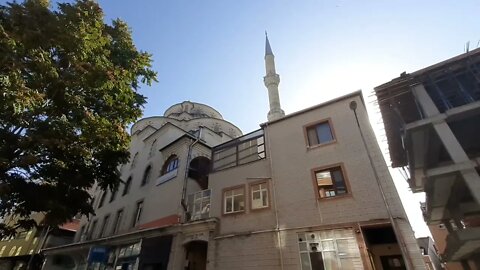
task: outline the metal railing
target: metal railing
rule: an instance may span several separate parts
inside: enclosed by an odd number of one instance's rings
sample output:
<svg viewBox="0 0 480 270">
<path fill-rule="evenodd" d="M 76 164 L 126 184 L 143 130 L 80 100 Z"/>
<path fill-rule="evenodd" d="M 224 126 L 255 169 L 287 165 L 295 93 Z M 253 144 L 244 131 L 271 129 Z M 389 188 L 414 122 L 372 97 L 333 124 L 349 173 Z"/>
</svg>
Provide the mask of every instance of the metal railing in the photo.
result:
<svg viewBox="0 0 480 270">
<path fill-rule="evenodd" d="M 187 214 L 186 221 L 194 221 L 199 220 L 206 219 L 210 217 L 210 200 L 211 190 L 207 189 L 201 191 L 190 194 L 187 198 Z"/>
</svg>

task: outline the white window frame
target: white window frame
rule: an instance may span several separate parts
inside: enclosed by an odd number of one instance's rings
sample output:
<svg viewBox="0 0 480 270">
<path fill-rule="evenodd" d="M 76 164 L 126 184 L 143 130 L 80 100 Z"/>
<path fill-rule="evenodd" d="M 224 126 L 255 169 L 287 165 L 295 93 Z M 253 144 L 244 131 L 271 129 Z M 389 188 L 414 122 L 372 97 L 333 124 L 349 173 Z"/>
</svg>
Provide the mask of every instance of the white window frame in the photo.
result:
<svg viewBox="0 0 480 270">
<path fill-rule="evenodd" d="M 269 188 L 268 183 L 269 182 L 265 181 L 263 182 L 259 182 L 250 184 L 250 194 L 251 198 L 250 201 L 251 209 L 254 210 L 267 208 L 270 206 L 269 197 Z M 256 192 L 257 193 L 259 193 L 259 197 L 258 201 L 260 201 L 261 206 L 256 206 L 255 199 L 254 200 Z M 264 199 L 264 195 L 265 193 L 266 201 L 266 205 L 263 205 Z M 254 190 L 254 186 L 255 188 L 256 186 L 260 186 L 258 190 Z"/>
<path fill-rule="evenodd" d="M 324 265 L 327 261 L 325 259 L 324 254 L 329 253 L 330 256 L 334 254 L 334 260 L 329 260 L 328 263 L 335 263 L 337 268 L 335 269 L 342 269 L 342 260 L 349 260 L 356 265 L 355 269 L 362 270 L 364 269 L 363 261 L 360 250 L 358 247 L 358 241 L 353 228 L 339 228 L 333 229 L 309 232 L 299 232 L 297 233 L 301 270 L 312 270 L 311 264 L 310 253 L 319 251 L 324 259 Z M 349 244 L 348 253 L 345 253 L 344 250 L 340 250 L 339 241 L 345 241 Z M 322 238 L 321 234 L 328 232 L 331 233 L 329 237 Z M 305 262 L 302 261 L 302 257 L 308 257 Z M 343 230 L 342 236 L 337 235 Z"/>
<path fill-rule="evenodd" d="M 230 188 L 223 191 L 223 213 L 226 214 L 230 214 L 241 213 L 245 212 L 245 201 L 246 203 L 245 194 L 245 187 L 243 186 L 238 186 L 236 187 Z M 239 210 L 235 210 L 234 208 L 235 204 L 235 198 L 237 197 L 243 197 L 243 209 Z M 227 201 L 231 200 L 232 207 L 232 211 L 227 211 Z M 239 190 L 243 192 L 240 194 L 235 194 L 235 190 L 236 191 Z M 231 193 L 231 196 L 226 194 Z"/>
</svg>

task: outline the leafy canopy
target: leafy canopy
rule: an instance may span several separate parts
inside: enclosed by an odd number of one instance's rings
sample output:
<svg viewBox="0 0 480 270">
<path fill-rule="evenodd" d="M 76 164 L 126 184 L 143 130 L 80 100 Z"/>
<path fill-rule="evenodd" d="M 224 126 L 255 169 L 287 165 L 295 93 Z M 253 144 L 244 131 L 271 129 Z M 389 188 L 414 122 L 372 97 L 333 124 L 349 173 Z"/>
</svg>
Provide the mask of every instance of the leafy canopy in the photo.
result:
<svg viewBox="0 0 480 270">
<path fill-rule="evenodd" d="M 126 127 L 140 117 L 145 98 L 137 92 L 141 83 L 149 85 L 155 80 L 156 74 L 151 68 L 151 55 L 137 50 L 133 43 L 130 31 L 125 23 L 117 19 L 110 25 L 104 23 L 104 16 L 98 4 L 93 1 L 79 0 L 73 3 L 62 3 L 55 9 L 50 9 L 46 0 L 27 0 L 22 3 L 8 3 L 0 6 L 0 217 L 16 216 L 17 224 L 0 224 L 0 234 L 8 233 L 19 227 L 28 228 L 36 224 L 30 217 L 32 213 L 44 213 L 46 225 L 56 225 L 64 223 L 79 213 L 86 215 L 93 213 L 89 190 L 96 181 L 104 189 L 117 187 L 120 181 L 119 165 L 127 161 L 129 138 Z"/>
</svg>

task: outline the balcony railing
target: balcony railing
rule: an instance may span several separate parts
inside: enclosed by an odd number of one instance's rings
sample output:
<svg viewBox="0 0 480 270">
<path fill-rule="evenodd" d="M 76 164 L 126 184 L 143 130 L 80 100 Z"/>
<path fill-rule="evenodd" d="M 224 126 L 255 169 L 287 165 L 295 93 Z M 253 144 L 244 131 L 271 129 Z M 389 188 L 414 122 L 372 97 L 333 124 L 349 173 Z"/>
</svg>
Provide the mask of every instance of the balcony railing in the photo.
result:
<svg viewBox="0 0 480 270">
<path fill-rule="evenodd" d="M 215 147 L 212 151 L 213 164 L 212 169 L 214 171 L 218 171 L 263 159 L 266 157 L 265 152 L 265 141 L 263 129 L 260 129 Z"/>
<path fill-rule="evenodd" d="M 206 219 L 210 217 L 210 200 L 211 190 L 207 189 L 188 195 L 187 200 L 187 221 L 194 221 L 199 220 Z"/>
</svg>

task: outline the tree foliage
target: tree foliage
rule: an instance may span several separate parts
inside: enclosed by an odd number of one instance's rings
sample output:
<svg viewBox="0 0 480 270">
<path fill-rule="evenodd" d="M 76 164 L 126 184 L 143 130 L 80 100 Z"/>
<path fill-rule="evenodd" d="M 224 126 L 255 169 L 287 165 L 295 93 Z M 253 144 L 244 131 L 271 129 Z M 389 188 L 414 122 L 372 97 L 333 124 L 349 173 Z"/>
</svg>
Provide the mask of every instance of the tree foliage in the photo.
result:
<svg viewBox="0 0 480 270">
<path fill-rule="evenodd" d="M 105 23 L 101 8 L 94 1 L 80 0 L 73 3 L 63 3 L 51 10 L 46 0 L 27 0 L 22 3 L 8 3 L 0 6 L 0 216 L 16 216 L 19 220 L 13 225 L 0 224 L 0 234 L 9 232 L 14 227 L 28 227 L 34 225 L 30 217 L 33 212 L 46 214 L 45 222 L 49 225 L 56 225 L 66 222 L 79 213 L 86 215 L 93 213 L 89 191 L 95 182 L 105 189 L 116 188 L 120 180 L 118 166 L 127 161 L 129 138 L 126 127 L 140 117 L 145 98 L 137 92 L 141 83 L 150 84 L 155 80 L 156 73 L 151 70 L 151 56 L 145 52 L 138 51 L 134 45 L 128 26 L 120 20 L 115 20 L 110 25 Z"/>
</svg>

